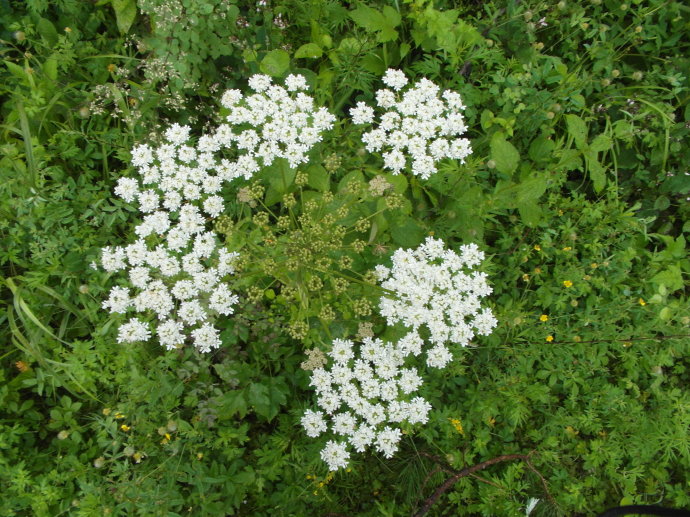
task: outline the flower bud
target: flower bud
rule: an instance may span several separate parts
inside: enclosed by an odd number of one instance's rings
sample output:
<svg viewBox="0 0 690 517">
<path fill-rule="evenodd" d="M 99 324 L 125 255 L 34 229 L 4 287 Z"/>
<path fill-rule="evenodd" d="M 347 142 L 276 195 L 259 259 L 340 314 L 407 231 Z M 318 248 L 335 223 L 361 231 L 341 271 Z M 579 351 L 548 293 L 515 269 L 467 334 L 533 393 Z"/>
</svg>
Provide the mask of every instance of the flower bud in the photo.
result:
<svg viewBox="0 0 690 517">
<path fill-rule="evenodd" d="M 70 433 L 66 430 L 62 430 L 57 434 L 57 438 L 60 440 L 64 440 L 68 437 Z"/>
<path fill-rule="evenodd" d="M 16 31 L 13 35 L 17 42 L 22 42 L 26 40 L 26 36 L 25 32 L 21 31 Z"/>
<path fill-rule="evenodd" d="M 101 456 L 101 457 L 96 458 L 93 462 L 93 466 L 98 469 L 102 468 L 105 463 L 105 458 Z"/>
</svg>

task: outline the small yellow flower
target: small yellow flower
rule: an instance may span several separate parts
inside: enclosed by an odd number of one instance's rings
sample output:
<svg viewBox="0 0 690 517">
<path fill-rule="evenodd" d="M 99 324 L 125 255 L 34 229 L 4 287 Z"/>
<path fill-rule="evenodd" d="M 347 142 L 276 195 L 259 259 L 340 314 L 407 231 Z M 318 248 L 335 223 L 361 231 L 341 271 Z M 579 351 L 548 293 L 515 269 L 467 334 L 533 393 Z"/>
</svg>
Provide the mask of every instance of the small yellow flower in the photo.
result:
<svg viewBox="0 0 690 517">
<path fill-rule="evenodd" d="M 132 427 L 125 425 L 127 424 L 122 424 L 120 427 L 121 430 L 125 432 L 128 432 L 131 428 Z"/>
<path fill-rule="evenodd" d="M 540 269 L 542 268 L 536 267 L 534 270 L 534 274 L 540 274 L 542 270 Z"/>
<path fill-rule="evenodd" d="M 567 288 L 572 287 L 573 284 L 572 281 L 568 280 L 564 280 L 566 281 L 563 281 L 563 286 Z"/>
<path fill-rule="evenodd" d="M 645 300 L 641 298 L 640 299 L 639 297 L 638 302 L 641 306 L 645 306 L 646 304 Z"/>
<path fill-rule="evenodd" d="M 541 251 L 541 247 L 538 245 L 534 245 L 533 249 L 536 251 Z"/>
<path fill-rule="evenodd" d="M 15 367 L 22 373 L 26 372 L 30 369 L 27 363 L 23 361 L 20 360 L 15 363 Z"/>
<path fill-rule="evenodd" d="M 564 251 L 568 251 L 572 250 L 572 247 L 568 246 L 565 247 L 561 249 Z"/>
<path fill-rule="evenodd" d="M 555 338 L 551 335 L 549 335 L 546 337 L 546 341 L 548 342 L 552 342 L 554 339 Z"/>
<path fill-rule="evenodd" d="M 200 452 L 198 453 L 197 454 L 197 459 L 199 460 L 203 459 L 204 455 L 204 454 Z"/>
<path fill-rule="evenodd" d="M 111 411 L 111 409 L 109 408 L 104 408 L 102 411 L 103 415 L 107 416 L 110 415 Z"/>
<path fill-rule="evenodd" d="M 530 275 L 525 273 L 525 274 L 522 275 L 522 280 L 526 282 L 529 281 L 530 277 Z"/>
<path fill-rule="evenodd" d="M 593 263 L 592 262 L 590 266 L 593 270 L 594 269 L 598 268 L 598 263 L 594 262 Z"/>
<path fill-rule="evenodd" d="M 125 415 L 119 412 L 116 412 L 115 418 L 117 419 L 121 419 L 125 418 Z"/>
<path fill-rule="evenodd" d="M 111 63 L 107 65 L 107 70 L 112 73 L 115 72 L 116 68 L 116 65 L 112 63 Z"/>
<path fill-rule="evenodd" d="M 542 314 L 539 318 L 541 322 L 545 322 L 548 321 L 549 318 L 548 315 L 544 314 Z"/>
<path fill-rule="evenodd" d="M 73 32 L 71 31 L 73 30 L 69 27 L 65 27 L 64 30 L 64 32 L 69 33 Z"/>
</svg>

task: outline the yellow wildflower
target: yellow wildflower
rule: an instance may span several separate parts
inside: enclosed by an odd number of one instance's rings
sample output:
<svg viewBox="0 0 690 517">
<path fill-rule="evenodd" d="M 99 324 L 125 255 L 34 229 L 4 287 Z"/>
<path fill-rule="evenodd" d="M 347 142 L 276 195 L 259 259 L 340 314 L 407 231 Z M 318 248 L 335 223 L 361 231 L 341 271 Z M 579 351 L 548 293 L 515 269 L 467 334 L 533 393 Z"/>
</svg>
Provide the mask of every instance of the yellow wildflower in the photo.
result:
<svg viewBox="0 0 690 517">
<path fill-rule="evenodd" d="M 539 318 L 541 322 L 545 322 L 548 321 L 549 318 L 548 315 L 544 314 L 542 314 Z"/>
<path fill-rule="evenodd" d="M 568 280 L 564 280 L 566 281 L 563 281 L 563 285 L 567 288 L 571 287 L 573 285 L 572 281 Z"/>
</svg>

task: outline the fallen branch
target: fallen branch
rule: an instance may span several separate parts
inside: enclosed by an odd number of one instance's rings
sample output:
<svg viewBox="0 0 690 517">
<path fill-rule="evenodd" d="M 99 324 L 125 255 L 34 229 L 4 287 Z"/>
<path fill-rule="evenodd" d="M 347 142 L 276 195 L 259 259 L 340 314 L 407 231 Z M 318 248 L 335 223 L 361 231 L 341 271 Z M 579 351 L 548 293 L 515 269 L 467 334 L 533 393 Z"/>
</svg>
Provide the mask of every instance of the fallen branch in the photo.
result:
<svg viewBox="0 0 690 517">
<path fill-rule="evenodd" d="M 530 458 L 533 452 L 526 454 L 512 454 L 499 456 L 470 467 L 465 468 L 460 471 L 455 471 L 446 467 L 440 467 L 447 472 L 453 472 L 453 475 L 448 479 L 429 497 L 425 501 L 419 511 L 413 514 L 413 517 L 422 517 L 428 512 L 442 494 L 450 488 L 462 478 L 469 476 L 475 477 L 481 481 L 492 483 L 473 475 L 477 472 L 487 468 L 494 464 L 507 461 L 520 460 L 524 461 L 529 469 L 539 477 L 542 483 L 546 496 L 552 504 L 557 505 L 555 501 L 549 492 L 546 481 L 542 474 L 532 465 Z M 421 454 L 441 464 L 445 463 L 440 458 L 424 453 Z"/>
</svg>

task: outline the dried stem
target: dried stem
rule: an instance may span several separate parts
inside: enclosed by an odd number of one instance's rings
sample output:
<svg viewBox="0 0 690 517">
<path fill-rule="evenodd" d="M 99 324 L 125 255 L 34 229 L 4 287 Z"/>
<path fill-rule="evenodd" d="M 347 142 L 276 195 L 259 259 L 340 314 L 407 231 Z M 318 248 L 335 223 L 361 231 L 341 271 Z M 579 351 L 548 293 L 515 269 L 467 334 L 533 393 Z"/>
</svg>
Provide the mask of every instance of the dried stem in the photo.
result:
<svg viewBox="0 0 690 517">
<path fill-rule="evenodd" d="M 529 469 L 537 475 L 540 479 L 546 496 L 551 503 L 557 506 L 556 502 L 549 492 L 547 483 L 544 477 L 532 464 L 530 458 L 534 451 L 527 454 L 516 454 L 502 455 L 491 459 L 470 467 L 465 468 L 459 471 L 444 467 L 445 463 L 441 458 L 422 452 L 421 455 L 433 460 L 443 470 L 454 474 L 440 486 L 436 490 L 432 495 L 425 500 L 420 510 L 414 513 L 413 517 L 422 517 L 428 512 L 442 494 L 449 489 L 463 477 L 471 476 L 481 481 L 500 488 L 501 487 L 492 482 L 475 475 L 476 472 L 483 470 L 494 464 L 507 461 L 520 460 L 524 461 Z"/>
</svg>

